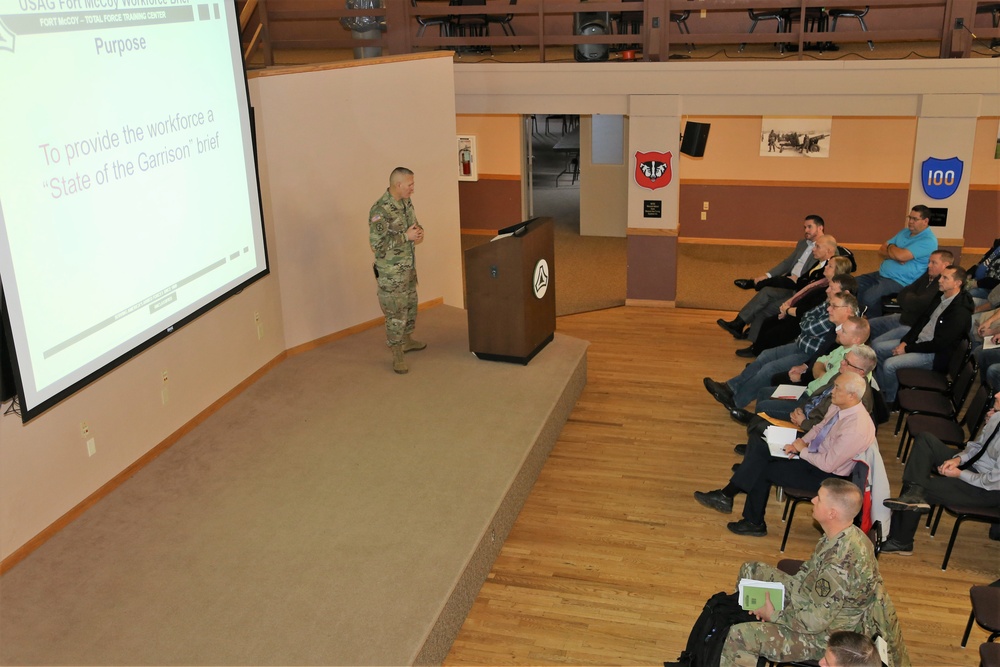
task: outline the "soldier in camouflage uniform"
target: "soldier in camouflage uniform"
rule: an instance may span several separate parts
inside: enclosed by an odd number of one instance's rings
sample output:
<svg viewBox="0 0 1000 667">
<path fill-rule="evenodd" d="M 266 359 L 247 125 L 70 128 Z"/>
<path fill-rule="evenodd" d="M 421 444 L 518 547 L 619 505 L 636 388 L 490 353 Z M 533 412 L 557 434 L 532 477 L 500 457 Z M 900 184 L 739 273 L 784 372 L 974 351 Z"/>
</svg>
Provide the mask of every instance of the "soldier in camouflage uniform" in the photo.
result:
<svg viewBox="0 0 1000 667">
<path fill-rule="evenodd" d="M 374 269 L 376 275 L 378 299 L 385 318 L 387 341 L 393 356 L 393 370 L 400 375 L 409 372 L 403 357 L 405 352 L 425 349 L 426 344 L 412 338 L 417 312 L 417 281 L 414 246 L 423 240 L 424 230 L 417 221 L 410 198 L 414 190 L 414 176 L 411 170 L 398 166 L 390 175 L 388 189 L 372 207 L 369 216 L 370 245 L 375 255 Z"/>
<path fill-rule="evenodd" d="M 869 637 L 878 634 L 887 642 L 890 667 L 906 667 L 910 664 L 893 605 L 883 585 L 871 542 L 852 522 L 862 505 L 861 493 L 853 483 L 838 478 L 831 478 L 824 481 L 815 500 L 813 516 L 825 531 L 813 555 L 795 575 L 788 575 L 764 563 L 748 562 L 741 567 L 739 578 L 781 582 L 785 587 L 785 606 L 778 612 L 769 603 L 752 613 L 764 623 L 743 623 L 732 626 L 723 648 L 720 665 L 756 667 L 760 655 L 776 662 L 812 659 L 817 660 L 823 657 L 829 635 L 836 630 L 851 630 Z"/>
</svg>

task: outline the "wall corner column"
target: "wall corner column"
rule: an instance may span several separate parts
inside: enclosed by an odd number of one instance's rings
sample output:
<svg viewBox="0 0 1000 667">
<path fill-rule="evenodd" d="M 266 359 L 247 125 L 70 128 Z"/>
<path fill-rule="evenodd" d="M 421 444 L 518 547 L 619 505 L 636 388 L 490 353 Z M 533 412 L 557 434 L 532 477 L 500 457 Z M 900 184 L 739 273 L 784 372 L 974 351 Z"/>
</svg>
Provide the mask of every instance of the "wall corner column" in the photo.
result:
<svg viewBox="0 0 1000 667">
<path fill-rule="evenodd" d="M 673 305 L 676 299 L 677 275 L 677 247 L 680 180 L 679 167 L 680 95 L 633 95 L 629 97 L 628 153 L 627 283 L 626 303 Z M 654 189 L 645 188 L 636 183 L 637 152 L 652 152 L 669 153 L 669 170 L 651 181 Z"/>
</svg>

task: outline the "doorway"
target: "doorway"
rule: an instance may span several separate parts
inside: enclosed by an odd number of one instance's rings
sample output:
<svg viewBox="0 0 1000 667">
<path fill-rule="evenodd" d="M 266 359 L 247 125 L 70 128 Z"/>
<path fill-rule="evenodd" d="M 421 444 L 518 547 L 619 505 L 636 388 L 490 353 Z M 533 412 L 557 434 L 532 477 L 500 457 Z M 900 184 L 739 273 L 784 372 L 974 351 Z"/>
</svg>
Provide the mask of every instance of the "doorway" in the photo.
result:
<svg viewBox="0 0 1000 667">
<path fill-rule="evenodd" d="M 555 246 L 557 315 L 564 315 L 625 305 L 627 266 L 625 237 L 581 236 L 581 187 L 586 187 L 589 156 L 586 145 L 581 152 L 581 129 L 590 127 L 591 117 L 576 115 L 550 115 L 534 114 L 523 117 L 525 160 L 523 168 L 527 217 L 547 217 L 553 219 Z"/>
</svg>

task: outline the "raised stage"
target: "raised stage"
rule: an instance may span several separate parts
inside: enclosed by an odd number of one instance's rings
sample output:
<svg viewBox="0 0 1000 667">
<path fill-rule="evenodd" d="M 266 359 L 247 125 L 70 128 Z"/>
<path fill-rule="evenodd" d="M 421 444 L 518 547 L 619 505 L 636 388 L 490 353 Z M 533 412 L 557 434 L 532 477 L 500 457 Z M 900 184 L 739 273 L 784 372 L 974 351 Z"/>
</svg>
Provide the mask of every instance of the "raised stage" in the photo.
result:
<svg viewBox="0 0 1000 667">
<path fill-rule="evenodd" d="M 417 335 L 429 348 L 407 355 L 410 374 L 395 376 L 380 327 L 287 359 L 0 579 L 0 660 L 3 664 L 196 665 L 392 665 L 441 662 L 586 381 L 586 342 L 560 334 L 526 366 L 480 361 L 469 352 L 465 311 L 441 305 L 419 314 Z"/>
</svg>

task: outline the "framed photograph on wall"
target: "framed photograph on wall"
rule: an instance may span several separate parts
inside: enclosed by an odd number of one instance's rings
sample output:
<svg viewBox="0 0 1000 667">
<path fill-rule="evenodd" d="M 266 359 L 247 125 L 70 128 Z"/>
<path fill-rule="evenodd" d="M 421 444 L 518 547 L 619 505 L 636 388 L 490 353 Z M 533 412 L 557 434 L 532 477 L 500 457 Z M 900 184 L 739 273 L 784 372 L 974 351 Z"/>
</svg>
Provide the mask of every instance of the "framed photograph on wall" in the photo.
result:
<svg viewBox="0 0 1000 667">
<path fill-rule="evenodd" d="M 802 118 L 762 117 L 760 157 L 800 157 L 823 158 L 829 157 L 829 152 L 832 123 L 831 117 Z"/>
<path fill-rule="evenodd" d="M 478 176 L 476 142 L 476 137 L 472 135 L 458 135 L 457 140 L 458 162 L 458 177 L 460 181 L 478 181 Z"/>
</svg>

